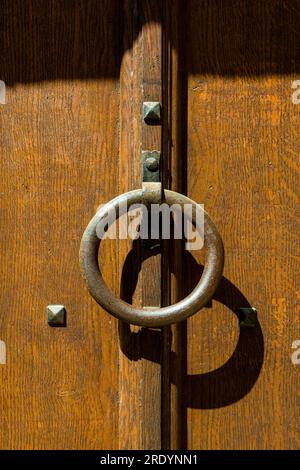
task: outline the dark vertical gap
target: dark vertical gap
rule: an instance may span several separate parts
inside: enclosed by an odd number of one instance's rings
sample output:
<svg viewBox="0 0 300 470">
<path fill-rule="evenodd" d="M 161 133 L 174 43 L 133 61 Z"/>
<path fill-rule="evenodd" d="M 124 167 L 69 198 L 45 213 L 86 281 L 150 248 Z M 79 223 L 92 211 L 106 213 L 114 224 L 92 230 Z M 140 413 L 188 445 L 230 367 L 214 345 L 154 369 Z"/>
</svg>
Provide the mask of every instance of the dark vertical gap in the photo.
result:
<svg viewBox="0 0 300 470">
<path fill-rule="evenodd" d="M 178 89 L 176 90 L 177 110 L 177 115 L 173 117 L 181 124 L 177 126 L 178 135 L 176 137 L 178 143 L 177 162 L 178 173 L 176 190 L 182 194 L 187 195 L 188 177 L 187 169 L 188 135 L 188 82 L 186 58 L 186 49 L 187 41 L 180 32 L 185 32 L 185 38 L 188 32 L 187 25 L 187 4 L 178 0 L 178 30 L 176 33 L 176 43 L 172 46 L 177 49 L 178 58 L 177 79 L 177 83 Z M 179 449 L 187 449 L 188 445 L 187 440 L 187 412 L 185 396 L 185 378 L 187 375 L 187 320 L 175 325 L 177 340 L 175 366 L 178 369 L 176 386 L 178 390 L 177 410 L 178 416 L 178 423 L 177 427 L 178 431 L 177 441 Z M 177 250 L 180 254 L 180 271 L 175 274 L 178 285 L 178 293 L 179 297 L 177 301 L 185 297 L 184 282 L 184 257 L 185 243 L 183 239 L 179 244 Z"/>
<path fill-rule="evenodd" d="M 170 116 L 169 109 L 171 70 L 170 44 L 169 37 L 168 8 L 168 3 L 163 0 L 162 15 L 162 110 L 162 167 L 161 180 L 163 189 L 169 189 L 170 153 L 169 149 L 170 143 Z M 163 342 L 162 355 L 162 370 L 161 417 L 161 439 L 162 449 L 166 450 L 170 449 L 170 416 L 171 412 L 170 403 L 170 363 L 171 341 L 171 328 L 167 326 L 162 329 L 162 338 Z M 162 240 L 162 256 L 161 271 L 162 275 L 161 290 L 162 296 L 161 305 L 165 306 L 170 304 L 170 295 L 169 248 L 169 244 L 167 240 Z"/>
</svg>

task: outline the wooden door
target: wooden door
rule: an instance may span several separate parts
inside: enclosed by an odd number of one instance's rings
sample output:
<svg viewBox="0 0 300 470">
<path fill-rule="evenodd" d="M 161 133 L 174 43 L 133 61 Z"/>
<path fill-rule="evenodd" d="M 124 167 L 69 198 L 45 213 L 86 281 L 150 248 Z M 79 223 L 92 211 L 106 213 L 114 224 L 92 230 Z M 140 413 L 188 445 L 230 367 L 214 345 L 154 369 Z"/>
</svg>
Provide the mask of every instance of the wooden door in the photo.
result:
<svg viewBox="0 0 300 470">
<path fill-rule="evenodd" d="M 0 104 L 1 225 L 0 368 L 0 449 L 299 449 L 299 366 L 292 363 L 293 343 L 299 338 L 298 275 L 298 110 L 291 85 L 299 78 L 299 1 L 199 0 L 123 0 L 49 0 L 0 0 L 0 79 L 6 86 L 6 104 Z M 98 206 L 129 190 L 142 187 L 141 151 L 157 149 L 162 151 L 162 186 L 181 192 L 204 205 L 223 237 L 226 258 L 224 275 L 212 302 L 186 322 L 159 329 L 146 329 L 122 324 L 98 306 L 89 294 L 80 273 L 78 255 L 81 235 Z M 106 240 L 101 249 L 101 266 L 107 283 L 115 294 L 136 305 L 162 306 L 182 298 L 194 287 L 204 269 L 202 252 L 186 252 L 179 241 L 164 242 L 155 256 L 126 240 Z M 159 126 L 147 126 L 142 120 L 142 101 L 162 102 L 162 120 Z M 46 307 L 54 303 L 66 306 L 66 324 L 60 328 L 47 325 Z M 251 327 L 241 326 L 240 308 L 257 308 L 258 321 Z"/>
<path fill-rule="evenodd" d="M 6 86 L 6 104 L 0 104 L 1 136 L 1 261 L 0 338 L 6 349 L 6 364 L 0 365 L 0 449 L 85 449 L 160 448 L 161 424 L 160 331 L 156 336 L 156 363 L 145 359 L 148 349 L 153 347 L 152 338 L 126 328 L 100 308 L 88 293 L 80 272 L 78 254 L 83 231 L 99 205 L 128 190 L 141 186 L 139 127 L 141 112 L 141 97 L 133 95 L 139 90 L 142 38 L 140 31 L 148 11 L 140 8 L 135 15 L 135 2 L 104 0 L 52 0 L 48 2 L 36 0 L 0 0 L 0 75 Z M 125 242 L 107 241 L 101 253 L 102 266 L 108 285 L 119 295 L 127 296 L 130 289 L 128 269 L 122 273 L 125 258 L 130 249 Z M 49 327 L 46 318 L 46 307 L 53 304 L 65 305 L 67 317 L 65 327 Z M 141 277 L 135 295 L 135 302 L 141 303 L 143 286 Z M 154 36 L 160 33 L 160 29 L 154 28 Z"/>
<path fill-rule="evenodd" d="M 225 266 L 223 279 L 210 305 L 177 328 L 177 360 L 181 365 L 180 389 L 177 406 L 180 411 L 180 425 L 173 439 L 179 446 L 194 449 L 299 449 L 299 366 L 292 363 L 293 344 L 299 337 L 299 236 L 299 146 L 298 142 L 299 110 L 292 95 L 297 87 L 293 82 L 299 78 L 299 27 L 300 1 L 189 0 L 181 10 L 180 38 L 183 44 L 176 58 L 179 68 L 178 76 L 185 93 L 180 93 L 181 151 L 179 158 L 182 170 L 176 184 L 193 199 L 203 204 L 221 232 L 225 248 Z M 182 265 L 184 291 L 190 291 L 201 275 L 201 255 L 184 252 Z M 256 307 L 258 320 L 255 327 L 239 327 L 240 307 Z"/>
</svg>

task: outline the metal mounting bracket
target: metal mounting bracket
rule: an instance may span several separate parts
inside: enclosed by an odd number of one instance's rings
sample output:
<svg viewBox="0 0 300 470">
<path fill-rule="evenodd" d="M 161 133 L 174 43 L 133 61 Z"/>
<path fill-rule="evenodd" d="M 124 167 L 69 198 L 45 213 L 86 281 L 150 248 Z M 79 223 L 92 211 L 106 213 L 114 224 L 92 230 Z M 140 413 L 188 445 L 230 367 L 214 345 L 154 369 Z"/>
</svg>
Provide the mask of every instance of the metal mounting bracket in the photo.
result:
<svg viewBox="0 0 300 470">
<path fill-rule="evenodd" d="M 143 183 L 149 182 L 156 183 L 160 183 L 160 164 L 161 152 L 156 150 L 152 151 L 142 151 L 142 159 L 143 179 Z"/>
</svg>

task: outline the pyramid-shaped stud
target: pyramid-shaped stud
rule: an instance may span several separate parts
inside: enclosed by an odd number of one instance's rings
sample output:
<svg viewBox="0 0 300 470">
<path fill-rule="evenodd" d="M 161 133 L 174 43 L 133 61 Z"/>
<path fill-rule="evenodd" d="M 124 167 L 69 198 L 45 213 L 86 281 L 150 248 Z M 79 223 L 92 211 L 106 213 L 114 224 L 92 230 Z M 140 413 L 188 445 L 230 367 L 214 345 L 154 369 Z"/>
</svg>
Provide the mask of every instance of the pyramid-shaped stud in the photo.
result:
<svg viewBox="0 0 300 470">
<path fill-rule="evenodd" d="M 146 123 L 158 124 L 161 120 L 161 106 L 159 102 L 144 102 L 143 105 L 143 118 Z"/>
<path fill-rule="evenodd" d="M 66 311 L 64 306 L 62 305 L 48 305 L 46 308 L 47 321 L 49 325 L 54 326 L 65 326 L 66 324 Z"/>
</svg>

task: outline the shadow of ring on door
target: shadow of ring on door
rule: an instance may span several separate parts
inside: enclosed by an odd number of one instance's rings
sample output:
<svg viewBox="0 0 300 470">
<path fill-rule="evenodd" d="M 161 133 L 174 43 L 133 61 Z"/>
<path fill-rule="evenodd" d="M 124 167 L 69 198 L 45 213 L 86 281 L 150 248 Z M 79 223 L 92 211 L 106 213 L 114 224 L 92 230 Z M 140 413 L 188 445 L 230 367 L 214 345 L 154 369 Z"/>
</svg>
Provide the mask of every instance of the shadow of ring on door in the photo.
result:
<svg viewBox="0 0 300 470">
<path fill-rule="evenodd" d="M 170 381 L 176 385 L 182 392 L 181 403 L 185 408 L 210 409 L 224 407 L 239 401 L 249 393 L 257 381 L 263 364 L 264 354 L 264 343 L 262 331 L 258 320 L 255 327 L 246 327 L 240 326 L 239 337 L 235 350 L 227 362 L 217 369 L 201 374 L 187 374 L 187 323 L 182 321 L 182 340 L 181 344 L 183 348 L 180 359 L 173 351 L 170 355 Z M 142 358 L 162 364 L 163 333 L 161 329 L 152 329 L 142 328 L 137 332 L 132 332 L 130 325 L 119 321 L 119 335 L 121 351 L 131 360 L 138 360 Z M 126 257 L 122 272 L 121 285 L 121 298 L 131 304 L 142 262 L 138 263 L 137 253 L 139 240 L 133 242 L 133 248 Z M 226 306 L 239 318 L 239 307 L 251 307 L 249 302 L 239 289 L 227 279 L 223 277 L 217 290 L 212 300 L 219 302 Z M 203 268 L 188 251 L 184 252 L 184 264 L 188 267 L 195 284 L 199 281 Z M 178 376 L 176 372 L 178 367 L 182 367 L 182 372 L 179 376 L 182 383 L 178 383 Z M 149 252 L 146 257 L 152 256 L 155 252 Z"/>
</svg>

